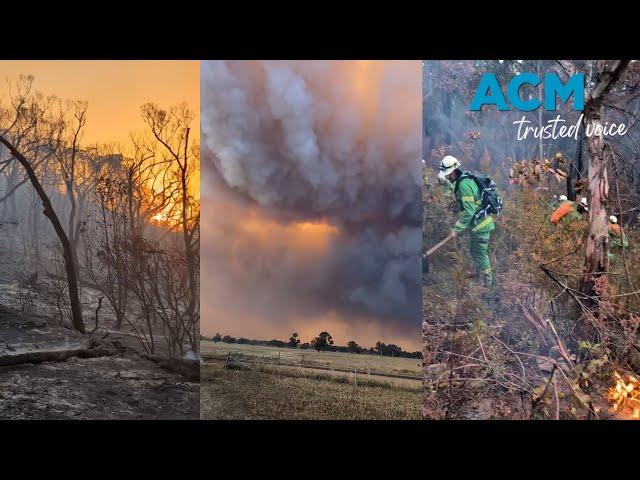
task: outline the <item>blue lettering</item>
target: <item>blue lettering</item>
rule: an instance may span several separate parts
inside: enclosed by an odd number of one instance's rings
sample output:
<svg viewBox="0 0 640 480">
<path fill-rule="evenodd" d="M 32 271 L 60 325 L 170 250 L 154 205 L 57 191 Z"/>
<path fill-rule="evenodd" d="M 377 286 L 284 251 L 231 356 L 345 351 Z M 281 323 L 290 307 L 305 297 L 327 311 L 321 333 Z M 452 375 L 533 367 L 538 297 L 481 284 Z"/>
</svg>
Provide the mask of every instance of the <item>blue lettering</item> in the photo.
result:
<svg viewBox="0 0 640 480">
<path fill-rule="evenodd" d="M 519 92 L 522 85 L 526 84 L 530 84 L 535 87 L 541 82 L 538 76 L 532 73 L 526 73 L 526 72 L 513 77 L 508 86 L 508 97 L 511 104 L 512 105 L 522 111 L 531 111 L 539 108 L 542 103 L 538 98 L 533 98 L 526 101 L 521 98 Z"/>
<path fill-rule="evenodd" d="M 532 111 L 541 107 L 543 103 L 541 99 L 536 97 L 525 100 L 520 96 L 521 87 L 526 84 L 536 88 L 542 81 L 535 73 L 524 72 L 513 77 L 508 85 L 507 92 L 508 103 L 494 73 L 484 73 L 482 77 L 470 106 L 470 111 L 480 111 L 484 105 L 495 105 L 499 111 L 510 111 L 510 105 L 521 111 Z M 569 99 L 573 96 L 573 110 L 580 111 L 584 110 L 584 89 L 585 75 L 581 73 L 572 75 L 564 84 L 555 73 L 545 73 L 544 78 L 544 108 L 548 111 L 556 111 L 558 97 L 562 103 L 568 103 Z"/>
<path fill-rule="evenodd" d="M 480 111 L 483 105 L 496 105 L 498 110 L 505 111 L 509 111 L 509 106 L 508 106 L 496 77 L 494 73 L 485 73 L 481 78 L 480 83 L 477 90 L 470 107 L 470 110 L 475 111 Z"/>
<path fill-rule="evenodd" d="M 555 111 L 557 106 L 557 96 L 562 102 L 566 103 L 573 94 L 573 110 L 584 111 L 584 85 L 585 77 L 583 73 L 573 75 L 568 79 L 567 83 L 563 85 L 561 81 L 556 74 L 548 73 L 545 76 L 545 109 L 551 111 Z"/>
</svg>

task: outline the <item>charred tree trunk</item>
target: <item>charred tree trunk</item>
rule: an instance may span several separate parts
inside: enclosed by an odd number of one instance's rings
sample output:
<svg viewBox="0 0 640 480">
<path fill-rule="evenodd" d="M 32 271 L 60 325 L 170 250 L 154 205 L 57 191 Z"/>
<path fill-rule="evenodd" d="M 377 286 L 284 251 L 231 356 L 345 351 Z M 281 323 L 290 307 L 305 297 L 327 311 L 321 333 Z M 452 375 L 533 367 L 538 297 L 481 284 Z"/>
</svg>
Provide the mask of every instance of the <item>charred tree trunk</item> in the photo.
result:
<svg viewBox="0 0 640 480">
<path fill-rule="evenodd" d="M 187 315 L 197 329 L 197 323 L 195 317 L 196 307 L 199 291 L 197 287 L 196 260 L 196 252 L 194 251 L 193 238 L 194 230 L 189 230 L 188 214 L 189 216 L 189 200 L 187 170 L 188 168 L 188 151 L 190 128 L 186 129 L 184 152 L 184 166 L 181 170 L 181 177 L 182 229 L 186 260 L 187 264 L 188 286 L 189 295 L 187 309 Z M 195 344 L 199 335 L 194 335 L 190 342 L 195 351 L 197 347 Z"/>
<path fill-rule="evenodd" d="M 135 214 L 133 202 L 133 184 L 134 168 L 135 167 L 131 166 L 128 172 L 127 181 L 127 201 L 129 220 L 130 226 L 129 224 L 131 238 L 136 238 L 137 235 Z"/>
<path fill-rule="evenodd" d="M 607 209 L 609 189 L 607 165 L 610 156 L 610 152 L 602 133 L 603 103 L 611 89 L 627 67 L 629 60 L 615 60 L 610 69 L 606 70 L 606 61 L 598 61 L 598 76 L 597 83 L 591 92 L 585 105 L 584 120 L 585 134 L 588 127 L 591 132 L 591 136 L 587 137 L 587 145 L 589 153 L 589 165 L 588 176 L 590 196 L 589 215 L 589 231 L 587 241 L 583 274 L 580 290 L 584 293 L 591 296 L 595 294 L 595 279 L 608 271 L 608 228 Z"/>
<path fill-rule="evenodd" d="M 68 221 L 68 235 L 73 261 L 76 271 L 76 278 L 80 279 L 80 263 L 78 257 L 79 231 L 80 227 L 79 226 L 80 222 L 76 220 L 79 211 L 77 198 L 73 181 L 66 183 L 67 194 L 70 204 L 70 209 Z"/>
<path fill-rule="evenodd" d="M 68 184 L 67 187 L 68 193 L 68 197 L 70 201 L 70 208 L 68 224 L 68 233 L 70 246 L 72 255 L 76 270 L 76 275 L 79 279 L 79 269 L 77 251 L 77 245 L 75 231 L 75 221 L 77 209 L 76 200 L 75 195 L 73 191 L 73 184 Z"/>
<path fill-rule="evenodd" d="M 33 191 L 31 215 L 32 227 L 31 244 L 35 258 L 36 263 L 38 268 L 42 265 L 42 261 L 40 248 L 39 225 L 39 218 L 37 215 L 37 195 L 35 191 Z"/>
<path fill-rule="evenodd" d="M 58 217 L 51 204 L 50 200 L 41 184 L 28 160 L 7 140 L 0 135 L 0 143 L 4 144 L 24 168 L 34 188 L 38 194 L 44 208 L 43 213 L 51 222 L 62 245 L 63 249 L 72 316 L 72 321 L 74 329 L 84 334 L 85 330 L 82 314 L 76 271 L 75 258 L 70 241 L 63 228 Z"/>
</svg>

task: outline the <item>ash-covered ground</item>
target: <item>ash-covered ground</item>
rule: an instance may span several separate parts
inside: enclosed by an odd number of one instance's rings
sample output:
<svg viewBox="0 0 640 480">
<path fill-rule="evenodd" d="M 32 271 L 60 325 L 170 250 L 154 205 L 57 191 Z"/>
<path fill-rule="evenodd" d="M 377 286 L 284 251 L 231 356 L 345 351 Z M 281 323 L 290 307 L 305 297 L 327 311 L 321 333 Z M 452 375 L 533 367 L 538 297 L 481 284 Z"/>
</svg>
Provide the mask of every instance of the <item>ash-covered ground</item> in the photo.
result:
<svg viewBox="0 0 640 480">
<path fill-rule="evenodd" d="M 47 296 L 41 274 L 33 286 L 25 286 L 19 266 L 13 263 L 6 249 L 0 259 L 0 419 L 199 419 L 199 381 L 168 368 L 159 358 L 152 360 L 145 356 L 140 344 L 126 326 L 119 332 L 115 331 L 113 317 L 106 306 L 100 312 L 99 328 L 92 334 L 82 335 L 52 316 L 46 304 Z M 96 293 L 85 285 L 82 298 L 87 331 L 93 331 Z"/>
<path fill-rule="evenodd" d="M 74 356 L 63 360 L 0 366 L 0 419 L 199 419 L 199 383 L 190 380 L 178 373 L 168 371 L 155 362 L 141 356 L 130 346 L 135 344 L 124 335 L 110 335 L 95 341 L 105 354 L 94 358 L 82 358 Z M 0 311 L 0 362 L 17 355 L 32 352 L 66 351 L 81 347 L 88 342 L 83 336 L 65 328 L 43 325 L 42 320 L 34 322 L 26 320 L 16 312 L 3 308 Z"/>
</svg>

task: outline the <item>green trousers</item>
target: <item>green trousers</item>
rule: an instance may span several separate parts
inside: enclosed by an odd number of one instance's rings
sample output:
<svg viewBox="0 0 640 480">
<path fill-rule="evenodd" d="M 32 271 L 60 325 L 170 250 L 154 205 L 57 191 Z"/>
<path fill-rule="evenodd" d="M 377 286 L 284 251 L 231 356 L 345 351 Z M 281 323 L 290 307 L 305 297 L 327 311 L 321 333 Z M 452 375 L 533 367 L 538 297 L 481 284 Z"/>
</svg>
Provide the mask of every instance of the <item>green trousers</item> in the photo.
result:
<svg viewBox="0 0 640 480">
<path fill-rule="evenodd" d="M 477 233 L 471 232 L 470 239 L 470 254 L 475 264 L 476 271 L 483 276 L 485 286 L 490 287 L 493 285 L 493 276 L 489 256 L 488 248 L 489 244 L 490 232 L 482 233 Z"/>
<path fill-rule="evenodd" d="M 618 271 L 620 266 L 622 263 L 621 258 L 622 260 L 622 250 L 618 247 L 610 247 L 608 254 L 609 264 L 609 271 L 615 273 L 622 273 Z"/>
</svg>

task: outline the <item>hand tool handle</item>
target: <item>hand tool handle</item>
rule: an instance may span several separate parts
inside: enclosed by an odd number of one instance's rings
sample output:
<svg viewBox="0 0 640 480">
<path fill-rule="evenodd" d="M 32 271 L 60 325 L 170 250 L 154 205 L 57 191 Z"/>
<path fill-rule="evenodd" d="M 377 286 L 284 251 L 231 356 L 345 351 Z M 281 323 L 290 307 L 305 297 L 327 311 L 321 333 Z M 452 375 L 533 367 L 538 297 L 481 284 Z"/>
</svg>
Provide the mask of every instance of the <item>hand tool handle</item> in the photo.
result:
<svg viewBox="0 0 640 480">
<path fill-rule="evenodd" d="M 426 256 L 430 256 L 432 254 L 436 251 L 451 239 L 454 238 L 454 234 L 450 233 L 449 235 L 437 244 L 429 249 L 426 253 Z"/>
</svg>

